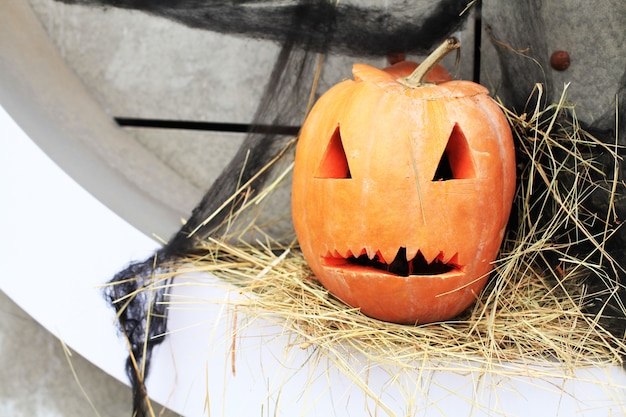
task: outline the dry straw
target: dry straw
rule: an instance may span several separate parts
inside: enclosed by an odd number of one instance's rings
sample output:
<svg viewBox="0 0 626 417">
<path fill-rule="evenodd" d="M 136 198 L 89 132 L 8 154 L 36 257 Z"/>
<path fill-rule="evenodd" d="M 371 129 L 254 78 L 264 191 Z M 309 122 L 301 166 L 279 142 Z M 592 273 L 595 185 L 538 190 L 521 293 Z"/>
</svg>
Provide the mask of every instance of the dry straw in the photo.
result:
<svg viewBox="0 0 626 417">
<path fill-rule="evenodd" d="M 608 225 L 611 212 L 603 214 L 583 212 L 581 204 L 606 183 L 592 180 L 599 175 L 604 176 L 604 168 L 585 157 L 583 150 L 590 148 L 607 153 L 617 160 L 616 149 L 601 142 L 580 128 L 573 108 L 567 104 L 565 90 L 560 102 L 542 109 L 538 106 L 532 114 L 517 115 L 505 109 L 520 152 L 520 176 L 511 228 L 506 237 L 492 278 L 473 308 L 454 320 L 433 324 L 410 326 L 386 323 L 369 318 L 332 297 L 314 278 L 294 242 L 288 245 L 280 244 L 268 237 L 247 244 L 242 238 L 253 229 L 259 235 L 264 229 L 252 221 L 241 232 L 231 232 L 228 239 L 214 239 L 204 242 L 203 253 L 187 259 L 197 270 L 208 271 L 236 287 L 247 298 L 235 301 L 239 313 L 274 321 L 296 336 L 300 347 L 314 346 L 337 355 L 347 350 L 356 350 L 371 360 L 397 364 L 423 362 L 425 358 L 491 364 L 546 361 L 569 368 L 602 363 L 620 364 L 626 349 L 625 339 L 613 335 L 601 325 L 600 315 L 590 315 L 583 308 L 589 296 L 585 279 L 589 274 L 602 275 L 612 260 L 602 244 L 613 231 Z M 609 180 L 610 191 L 607 206 L 611 209 L 618 187 Z M 616 291 L 616 279 L 607 279 L 607 292 Z M 581 244 L 591 249 L 583 253 L 574 252 Z M 541 104 L 541 89 L 538 85 L 535 98 Z M 592 258 L 602 260 L 603 265 L 590 263 Z M 606 224 L 598 234 L 598 224 Z M 278 186 L 278 180 L 270 188 Z"/>
<path fill-rule="evenodd" d="M 566 87 L 560 102 L 542 108 L 539 103 L 532 113 L 519 115 L 503 108 L 513 130 L 518 151 L 519 179 L 511 223 L 490 281 L 473 307 L 455 319 L 439 323 L 410 326 L 382 322 L 365 316 L 334 298 L 316 281 L 297 247 L 297 242 L 280 243 L 264 233 L 265 226 L 244 218 L 250 207 L 263 207 L 262 200 L 287 177 L 290 166 L 255 199 L 246 202 L 246 210 L 232 214 L 229 225 L 246 224 L 222 239 L 212 238 L 204 242 L 202 248 L 186 260 L 185 272 L 191 271 L 211 273 L 220 279 L 216 285 L 228 285 L 245 297 L 233 297 L 230 306 L 239 318 L 246 314 L 248 326 L 258 320 L 278 324 L 293 342 L 288 348 L 314 350 L 318 356 L 327 358 L 371 397 L 362 362 L 355 365 L 351 359 L 356 355 L 371 365 L 405 369 L 493 372 L 504 376 L 562 377 L 575 368 L 621 363 L 626 350 L 625 337 L 614 334 L 603 325 L 607 309 L 597 306 L 594 315 L 585 309 L 590 298 L 610 299 L 617 290 L 616 266 L 603 244 L 615 230 L 611 227 L 613 202 L 624 186 L 615 182 L 613 172 L 605 173 L 606 167 L 587 156 L 586 150 L 607 154 L 618 164 L 617 146 L 606 145 L 579 127 L 573 107 L 566 102 Z M 584 202 L 600 190 L 607 196 L 607 213 L 593 213 L 583 210 Z M 605 281 L 604 294 L 591 294 L 587 279 L 590 275 Z M 532 96 L 535 102 L 542 103 L 542 89 L 539 85 Z M 252 234 L 258 237 L 251 243 L 244 238 Z M 164 282 L 155 276 L 155 287 Z M 624 308 L 615 315 L 626 316 Z"/>
</svg>

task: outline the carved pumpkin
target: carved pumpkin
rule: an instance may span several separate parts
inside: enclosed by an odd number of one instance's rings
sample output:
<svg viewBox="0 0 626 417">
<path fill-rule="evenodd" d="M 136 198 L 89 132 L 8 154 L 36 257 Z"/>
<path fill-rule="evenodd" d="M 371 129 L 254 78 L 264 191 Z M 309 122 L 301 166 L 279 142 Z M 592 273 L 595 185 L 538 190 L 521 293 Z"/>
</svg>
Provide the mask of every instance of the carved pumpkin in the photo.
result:
<svg viewBox="0 0 626 417">
<path fill-rule="evenodd" d="M 424 323 L 452 318 L 472 304 L 484 286 L 499 249 L 511 208 L 515 185 L 515 158 L 511 132 L 505 117 L 484 87 L 470 81 L 455 81 L 407 86 L 397 72 L 356 64 L 353 68 L 354 80 L 346 80 L 333 87 L 318 100 L 302 127 L 296 152 L 292 192 L 292 208 L 294 225 L 302 252 L 317 278 L 335 296 L 369 316 L 382 320 L 401 323 Z"/>
</svg>

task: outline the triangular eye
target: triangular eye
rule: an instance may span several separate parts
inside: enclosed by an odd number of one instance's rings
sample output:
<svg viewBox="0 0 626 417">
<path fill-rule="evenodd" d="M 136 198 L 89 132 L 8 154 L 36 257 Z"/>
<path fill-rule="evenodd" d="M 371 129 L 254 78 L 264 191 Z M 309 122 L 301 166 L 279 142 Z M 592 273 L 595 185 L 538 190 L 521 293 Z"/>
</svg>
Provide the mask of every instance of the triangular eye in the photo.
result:
<svg viewBox="0 0 626 417">
<path fill-rule="evenodd" d="M 341 137 L 339 126 L 338 126 L 331 137 L 316 173 L 315 178 L 349 179 L 351 176 L 350 170 Z"/>
<path fill-rule="evenodd" d="M 448 142 L 441 158 L 432 181 L 444 181 L 454 179 L 465 179 L 476 178 L 476 173 L 474 164 L 472 159 L 470 147 L 464 134 L 458 124 L 455 124 L 448 140 Z"/>
</svg>

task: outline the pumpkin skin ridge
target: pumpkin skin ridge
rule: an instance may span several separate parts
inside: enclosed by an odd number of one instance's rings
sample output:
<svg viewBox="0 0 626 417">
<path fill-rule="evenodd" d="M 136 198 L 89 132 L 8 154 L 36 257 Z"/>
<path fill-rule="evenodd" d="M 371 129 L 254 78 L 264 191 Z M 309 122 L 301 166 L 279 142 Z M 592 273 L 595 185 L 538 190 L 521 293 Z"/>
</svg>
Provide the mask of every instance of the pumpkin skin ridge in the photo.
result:
<svg viewBox="0 0 626 417">
<path fill-rule="evenodd" d="M 413 100 L 422 100 L 426 101 L 445 100 L 465 99 L 477 96 L 486 96 L 490 98 L 488 90 L 484 87 L 477 89 L 470 85 L 471 81 L 461 80 L 452 80 L 434 84 L 425 84 L 418 89 L 405 86 L 395 81 L 396 85 L 390 88 L 386 88 L 374 82 L 370 83 L 380 89 L 383 93 L 392 95 L 401 94 Z M 433 92 L 434 88 L 444 89 L 444 91 Z M 369 82 L 361 80 L 359 81 L 352 81 L 356 83 Z M 430 94 L 423 94 L 428 91 Z M 417 94 L 416 90 L 420 91 Z M 469 93 L 466 91 L 473 91 Z"/>
<path fill-rule="evenodd" d="M 342 82 L 351 81 L 355 83 L 370 83 L 388 94 L 402 94 L 412 99 L 427 100 L 435 100 L 461 98 L 467 98 L 477 95 L 484 95 L 489 96 L 489 91 L 486 87 L 467 80 L 439 80 L 433 83 L 428 82 L 417 87 L 410 87 L 399 82 L 399 78 L 393 76 L 383 70 L 372 67 L 366 64 L 354 64 L 353 71 L 354 80 L 346 80 Z"/>
</svg>

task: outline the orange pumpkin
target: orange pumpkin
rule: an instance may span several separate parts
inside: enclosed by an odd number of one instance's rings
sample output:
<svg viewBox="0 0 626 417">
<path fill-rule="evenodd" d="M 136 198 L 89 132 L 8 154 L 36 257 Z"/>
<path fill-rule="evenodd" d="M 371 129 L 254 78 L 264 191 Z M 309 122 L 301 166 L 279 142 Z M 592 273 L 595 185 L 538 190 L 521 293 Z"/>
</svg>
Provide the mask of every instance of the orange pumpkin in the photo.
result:
<svg viewBox="0 0 626 417">
<path fill-rule="evenodd" d="M 296 152 L 292 191 L 292 209 L 294 225 L 302 252 L 317 278 L 335 296 L 369 316 L 382 320 L 400 323 L 423 323 L 451 319 L 472 304 L 484 286 L 500 247 L 511 208 L 515 185 L 515 159 L 511 132 L 505 116 L 483 86 L 469 81 L 455 81 L 409 85 L 393 71 L 385 71 L 357 63 L 353 68 L 354 80 L 346 80 L 333 87 L 318 100 L 302 127 Z"/>
</svg>

